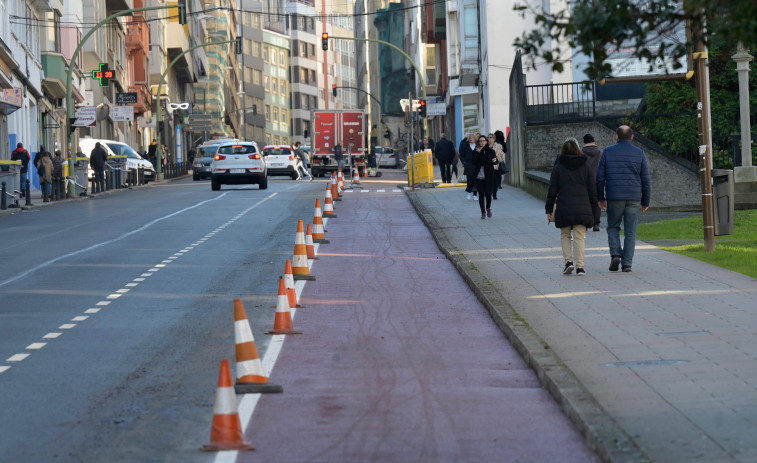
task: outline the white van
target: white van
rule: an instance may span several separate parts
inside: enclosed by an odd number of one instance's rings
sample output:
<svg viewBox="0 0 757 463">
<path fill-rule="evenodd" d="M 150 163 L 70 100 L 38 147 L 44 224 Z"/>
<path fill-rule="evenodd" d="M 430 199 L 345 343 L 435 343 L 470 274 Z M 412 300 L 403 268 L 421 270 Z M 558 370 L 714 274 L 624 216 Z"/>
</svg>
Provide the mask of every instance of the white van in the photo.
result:
<svg viewBox="0 0 757 463">
<path fill-rule="evenodd" d="M 87 138 L 83 138 L 78 142 L 82 152 L 88 159 L 97 142 L 107 151 L 108 156 L 125 155 L 127 168 L 131 171 L 136 172 L 139 167 L 143 167 L 145 178 L 145 182 L 156 180 L 156 173 L 154 167 L 151 162 L 143 158 L 128 145 L 124 143 L 110 140 Z M 88 177 L 90 180 L 95 176 L 91 166 L 88 170 Z"/>
</svg>

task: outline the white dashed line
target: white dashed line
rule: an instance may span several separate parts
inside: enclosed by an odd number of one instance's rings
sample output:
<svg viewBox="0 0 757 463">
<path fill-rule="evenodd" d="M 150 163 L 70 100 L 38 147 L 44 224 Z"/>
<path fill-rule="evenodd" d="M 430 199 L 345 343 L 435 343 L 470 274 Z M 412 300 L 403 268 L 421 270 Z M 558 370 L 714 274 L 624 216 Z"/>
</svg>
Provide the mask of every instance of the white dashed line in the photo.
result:
<svg viewBox="0 0 757 463">
<path fill-rule="evenodd" d="M 20 354 L 16 354 L 12 356 L 5 361 L 10 362 L 18 362 L 22 361 L 31 355 L 27 353 L 22 353 Z"/>
<path fill-rule="evenodd" d="M 146 280 L 146 278 L 142 277 L 140 278 L 136 278 L 132 281 L 137 282 L 142 282 Z M 147 276 L 151 275 L 152 274 L 147 274 Z"/>
<path fill-rule="evenodd" d="M 123 288 L 116 291 L 116 293 L 124 294 L 131 290 L 127 288 Z M 128 284 L 127 285 L 128 287 Z"/>
<path fill-rule="evenodd" d="M 94 308 L 89 308 L 91 309 L 87 309 L 84 313 L 90 314 L 94 314 L 99 312 L 102 309 Z"/>
<path fill-rule="evenodd" d="M 148 277 L 153 275 L 150 273 L 144 273 L 139 276 L 144 277 Z M 139 281 L 144 281 L 144 279 L 143 279 Z M 134 280 L 137 281 L 137 279 Z"/>
<path fill-rule="evenodd" d="M 62 333 L 52 332 L 43 336 L 43 339 L 55 339 L 59 337 Z"/>
<path fill-rule="evenodd" d="M 162 268 L 166 267 L 166 264 L 157 264 L 156 263 L 155 268 Z"/>
<path fill-rule="evenodd" d="M 12 367 L 8 366 L 0 366 L 0 373 L 2 373 L 6 371 Z"/>
<path fill-rule="evenodd" d="M 135 287 L 139 285 L 139 283 L 127 283 L 125 286 L 130 288 Z"/>
<path fill-rule="evenodd" d="M 106 306 L 110 304 L 112 302 L 110 301 L 101 301 L 97 303 L 96 306 Z"/>
<path fill-rule="evenodd" d="M 382 189 L 378 189 L 378 190 L 375 191 L 379 193 L 383 193 L 387 190 Z"/>
<path fill-rule="evenodd" d="M 72 321 L 76 321 L 78 322 L 87 320 L 90 317 L 86 316 L 77 316 L 73 318 Z"/>
<path fill-rule="evenodd" d="M 58 329 L 71 329 L 75 327 L 77 325 L 75 324 L 64 324 L 60 326 L 59 325 Z"/>
<path fill-rule="evenodd" d="M 122 296 L 122 294 L 118 294 L 114 293 L 107 296 L 107 299 L 116 299 Z"/>
<path fill-rule="evenodd" d="M 160 270 L 160 268 L 152 268 L 147 271 L 149 272 L 156 272 Z"/>
<path fill-rule="evenodd" d="M 48 343 L 33 343 L 26 347 L 26 349 L 33 350 L 37 350 L 42 348 Z"/>
</svg>

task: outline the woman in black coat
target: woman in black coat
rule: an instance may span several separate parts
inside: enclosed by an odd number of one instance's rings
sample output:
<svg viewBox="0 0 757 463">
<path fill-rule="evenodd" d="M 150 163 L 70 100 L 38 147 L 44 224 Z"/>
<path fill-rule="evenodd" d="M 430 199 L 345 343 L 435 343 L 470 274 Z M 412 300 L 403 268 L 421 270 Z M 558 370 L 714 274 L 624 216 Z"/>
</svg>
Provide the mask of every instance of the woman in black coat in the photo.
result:
<svg viewBox="0 0 757 463">
<path fill-rule="evenodd" d="M 472 133 L 468 133 L 459 145 L 459 158 L 463 165 L 467 183 L 466 186 L 467 199 L 470 200 L 477 195 L 475 186 L 476 170 L 473 160 L 475 151 L 476 141 L 475 135 Z"/>
<path fill-rule="evenodd" d="M 550 185 L 545 206 L 548 220 L 554 220 L 556 227 L 561 229 L 561 242 L 565 265 L 563 273 L 568 274 L 572 273 L 575 261 L 576 275 L 585 275 L 584 266 L 584 246 L 586 229 L 593 227 L 598 208 L 596 187 L 591 170 L 587 162 L 587 156 L 582 153 L 577 141 L 573 139 L 567 139 L 563 144 L 557 164 L 553 168 L 550 180 Z M 571 241 L 571 229 L 574 233 Z"/>
<path fill-rule="evenodd" d="M 492 148 L 488 146 L 487 136 L 480 135 L 477 141 L 477 145 L 473 159 L 476 174 L 476 185 L 478 192 L 479 202 L 481 213 L 481 219 L 492 216 L 491 206 L 492 196 L 495 186 L 495 173 L 494 166 L 497 161 L 496 154 Z"/>
</svg>

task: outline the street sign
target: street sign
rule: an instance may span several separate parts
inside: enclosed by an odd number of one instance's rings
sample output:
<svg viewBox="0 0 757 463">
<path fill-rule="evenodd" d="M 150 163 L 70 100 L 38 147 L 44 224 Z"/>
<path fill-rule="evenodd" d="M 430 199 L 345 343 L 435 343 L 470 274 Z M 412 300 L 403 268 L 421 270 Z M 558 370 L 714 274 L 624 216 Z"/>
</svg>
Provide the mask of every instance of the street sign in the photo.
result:
<svg viewBox="0 0 757 463">
<path fill-rule="evenodd" d="M 113 106 L 111 109 L 111 119 L 115 122 L 134 121 L 134 106 Z"/>
<path fill-rule="evenodd" d="M 408 99 L 401 99 L 400 102 L 401 107 L 404 113 L 407 111 L 410 104 L 410 100 Z M 420 107 L 420 100 L 418 99 L 413 99 L 412 102 L 412 110 L 415 111 Z"/>
<path fill-rule="evenodd" d="M 427 103 L 427 116 L 444 116 L 446 113 L 446 103 Z"/>
<path fill-rule="evenodd" d="M 140 117 L 138 121 L 139 122 L 139 126 L 145 128 L 155 128 L 156 126 L 156 119 L 152 117 Z"/>
<path fill-rule="evenodd" d="M 99 79 L 100 83 L 100 86 L 108 86 L 111 80 L 115 78 L 114 71 L 109 69 L 108 63 L 100 63 L 99 70 L 92 71 L 92 79 Z"/>
<path fill-rule="evenodd" d="M 116 104 L 136 104 L 138 101 L 138 94 L 135 92 L 129 92 L 125 93 L 116 93 Z"/>
<path fill-rule="evenodd" d="M 83 106 L 75 108 L 75 116 L 76 120 L 72 123 L 74 127 L 82 127 L 95 126 L 97 119 L 97 112 L 95 106 Z"/>
</svg>

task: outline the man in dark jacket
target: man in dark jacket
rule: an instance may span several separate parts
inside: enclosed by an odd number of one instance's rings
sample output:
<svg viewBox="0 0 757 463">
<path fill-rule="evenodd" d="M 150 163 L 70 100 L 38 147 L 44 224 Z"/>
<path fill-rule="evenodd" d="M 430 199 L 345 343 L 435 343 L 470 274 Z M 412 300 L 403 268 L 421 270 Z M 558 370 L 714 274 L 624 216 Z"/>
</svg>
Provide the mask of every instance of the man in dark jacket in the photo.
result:
<svg viewBox="0 0 757 463">
<path fill-rule="evenodd" d="M 596 172 L 601 155 L 601 151 L 597 145 L 592 134 L 587 133 L 583 137 L 583 141 L 584 145 L 581 152 L 587 156 L 587 164 L 591 171 L 592 179 L 595 180 L 596 176 Z M 601 214 L 601 209 L 596 209 L 597 213 L 595 217 L 595 223 L 593 227 L 593 231 L 599 231 Z"/>
<path fill-rule="evenodd" d="M 90 165 L 94 172 L 95 185 L 93 189 L 93 193 L 97 193 L 105 191 L 104 169 L 107 161 L 107 151 L 103 148 L 99 142 L 96 142 L 95 146 L 90 155 Z"/>
<path fill-rule="evenodd" d="M 435 145 L 434 150 L 434 154 L 438 161 L 440 168 L 442 180 L 443 183 L 451 183 L 451 169 L 457 153 L 454 144 L 446 138 L 446 136 L 443 132 L 439 141 Z"/>
<path fill-rule="evenodd" d="M 604 149 L 596 172 L 597 194 L 600 207 L 607 210 L 607 225 L 608 241 L 611 257 L 610 271 L 617 271 L 620 265 L 623 272 L 631 272 L 635 246 L 635 241 L 639 210 L 644 212 L 649 208 L 651 192 L 651 182 L 648 163 L 644 152 L 631 144 L 633 134 L 630 127 L 623 125 L 616 130 L 617 143 Z M 622 220 L 624 231 L 624 243 L 622 247 L 620 241 L 620 227 Z"/>
<path fill-rule="evenodd" d="M 338 140 L 336 144 L 333 148 L 334 158 L 336 160 L 339 171 L 343 170 L 344 166 L 344 162 L 343 149 L 339 141 Z"/>
<path fill-rule="evenodd" d="M 21 197 L 25 197 L 25 193 L 28 176 L 28 165 L 30 161 L 30 155 L 28 151 L 24 148 L 22 143 L 19 142 L 16 149 L 12 152 L 11 156 L 11 160 L 17 161 L 21 161 L 20 179 L 20 183 Z"/>
</svg>

